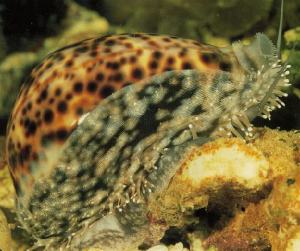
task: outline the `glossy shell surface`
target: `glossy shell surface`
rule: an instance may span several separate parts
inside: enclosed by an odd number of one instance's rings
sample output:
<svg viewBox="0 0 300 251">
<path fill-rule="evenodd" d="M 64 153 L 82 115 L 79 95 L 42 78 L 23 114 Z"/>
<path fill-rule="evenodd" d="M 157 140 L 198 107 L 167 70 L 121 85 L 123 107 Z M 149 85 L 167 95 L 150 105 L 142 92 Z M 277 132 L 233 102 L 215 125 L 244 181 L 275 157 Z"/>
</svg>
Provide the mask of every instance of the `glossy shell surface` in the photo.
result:
<svg viewBox="0 0 300 251">
<path fill-rule="evenodd" d="M 204 45 L 192 40 L 143 34 L 116 35 L 87 40 L 65 47 L 47 56 L 43 62 L 35 68 L 25 83 L 13 110 L 8 131 L 8 142 L 7 146 L 9 162 L 18 192 L 27 188 L 21 188 L 20 178 L 26 176 L 26 184 L 34 182 L 34 171 L 29 168 L 31 161 L 39 161 L 49 142 L 62 145 L 69 135 L 76 127 L 82 116 L 90 111 L 105 98 L 125 86 L 140 82 L 145 79 L 163 72 L 172 70 L 197 69 L 201 72 L 219 70 L 230 71 L 235 63 L 234 57 L 224 53 L 218 48 L 208 45 Z"/>
</svg>

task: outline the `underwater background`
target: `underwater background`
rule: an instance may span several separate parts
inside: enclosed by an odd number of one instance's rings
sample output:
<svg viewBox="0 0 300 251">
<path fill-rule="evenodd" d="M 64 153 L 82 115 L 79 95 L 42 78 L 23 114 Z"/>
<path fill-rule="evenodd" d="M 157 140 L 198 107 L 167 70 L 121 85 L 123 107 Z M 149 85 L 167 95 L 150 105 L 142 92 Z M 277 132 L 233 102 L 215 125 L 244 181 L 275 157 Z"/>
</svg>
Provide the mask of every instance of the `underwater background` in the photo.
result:
<svg viewBox="0 0 300 251">
<path fill-rule="evenodd" d="M 193 39 L 203 43 L 210 44 L 220 47 L 231 46 L 232 42 L 239 40 L 247 42 L 254 38 L 256 33 L 265 33 L 276 44 L 277 40 L 280 14 L 280 0 L 139 0 L 0 0 L 0 170 L 5 166 L 1 161 L 4 157 L 4 145 L 7 123 L 14 103 L 18 95 L 21 86 L 33 68 L 40 63 L 47 54 L 60 48 L 87 38 L 102 36 L 109 34 L 117 34 L 137 32 L 161 34 Z M 300 0 L 286 0 L 284 8 L 282 47 L 282 55 L 283 61 L 287 60 L 291 66 L 290 81 L 293 85 L 288 89 L 289 96 L 283 99 L 286 106 L 273 112 L 271 121 L 258 118 L 253 122 L 256 127 L 266 126 L 270 128 L 279 128 L 283 130 L 300 130 Z M 1 207 L 10 208 L 13 198 L 1 203 Z M 11 184 L 1 183 L 10 188 L 7 193 L 11 193 Z M 4 192 L 0 191 L 0 201 Z M 0 182 L 3 178 L 0 174 Z M 5 183 L 8 177 L 4 177 Z"/>
</svg>

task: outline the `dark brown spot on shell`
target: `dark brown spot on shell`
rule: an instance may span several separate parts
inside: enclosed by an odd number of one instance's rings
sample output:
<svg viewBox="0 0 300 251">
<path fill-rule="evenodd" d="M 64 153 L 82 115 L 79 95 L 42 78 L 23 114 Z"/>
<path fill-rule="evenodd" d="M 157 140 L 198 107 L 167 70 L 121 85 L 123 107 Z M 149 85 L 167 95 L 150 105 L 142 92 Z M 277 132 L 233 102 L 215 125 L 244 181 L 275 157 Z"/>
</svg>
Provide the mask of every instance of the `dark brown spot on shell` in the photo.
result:
<svg viewBox="0 0 300 251">
<path fill-rule="evenodd" d="M 45 100 L 47 98 L 48 94 L 47 90 L 43 90 L 40 95 L 39 98 L 41 101 Z"/>
<path fill-rule="evenodd" d="M 25 162 L 25 161 L 29 160 L 30 155 L 31 151 L 31 146 L 29 145 L 25 145 L 27 146 L 23 146 L 25 147 L 21 149 L 20 155 L 19 158 L 21 159 L 19 159 L 21 163 Z"/>
<path fill-rule="evenodd" d="M 55 96 L 57 96 L 57 97 L 61 95 L 62 90 L 60 88 L 56 88 L 55 92 Z"/>
<path fill-rule="evenodd" d="M 142 49 L 138 49 L 136 52 L 136 53 L 138 56 L 142 55 L 143 51 Z"/>
<path fill-rule="evenodd" d="M 134 56 L 131 56 L 129 59 L 130 64 L 131 63 L 135 63 L 137 60 L 138 59 Z"/>
<path fill-rule="evenodd" d="M 162 57 L 162 53 L 159 51 L 154 51 L 153 54 L 152 54 L 155 59 L 160 59 Z"/>
<path fill-rule="evenodd" d="M 101 97 L 105 98 L 109 96 L 114 92 L 114 88 L 108 85 L 104 86 L 103 86 L 100 91 L 100 93 Z"/>
<path fill-rule="evenodd" d="M 119 82 L 123 80 L 123 74 L 120 72 L 119 72 L 115 74 L 113 78 L 115 81 Z"/>
<path fill-rule="evenodd" d="M 103 81 L 104 79 L 104 74 L 102 73 L 98 73 L 96 76 L 96 80 L 99 81 Z"/>
<path fill-rule="evenodd" d="M 174 64 L 175 60 L 173 57 L 168 57 L 167 62 L 169 65 L 170 65 Z"/>
<path fill-rule="evenodd" d="M 158 65 L 158 62 L 155 60 L 151 61 L 149 63 L 149 68 L 153 69 L 157 69 Z"/>
<path fill-rule="evenodd" d="M 200 56 L 203 63 L 209 64 L 210 63 L 214 63 L 218 61 L 218 56 L 214 53 L 202 53 Z"/>
<path fill-rule="evenodd" d="M 105 48 L 103 51 L 106 53 L 110 53 L 111 52 L 111 48 Z"/>
<path fill-rule="evenodd" d="M 47 109 L 46 109 L 44 113 L 44 119 L 45 123 L 49 123 L 48 124 L 52 122 L 54 117 L 54 115 L 52 111 L 53 110 Z"/>
<path fill-rule="evenodd" d="M 36 131 L 37 127 L 37 126 L 35 122 L 30 120 L 28 125 L 27 128 L 26 134 L 27 136 L 34 135 Z"/>
<path fill-rule="evenodd" d="M 159 47 L 159 46 L 155 41 L 151 40 L 147 42 L 149 43 L 148 44 L 151 46 L 155 47 Z"/>
<path fill-rule="evenodd" d="M 69 59 L 71 60 L 68 60 L 65 64 L 66 67 L 71 67 L 73 64 L 73 60 Z"/>
<path fill-rule="evenodd" d="M 188 62 L 183 62 L 182 65 L 182 69 L 192 69 L 192 64 Z"/>
<path fill-rule="evenodd" d="M 57 104 L 57 108 L 58 112 L 63 113 L 65 113 L 67 110 L 67 103 L 65 101 L 61 101 Z"/>
<path fill-rule="evenodd" d="M 180 52 L 179 55 L 180 57 L 184 57 L 187 53 L 188 49 L 187 51 L 187 48 L 183 48 Z"/>
<path fill-rule="evenodd" d="M 167 42 L 171 42 L 171 39 L 167 37 L 166 37 L 162 39 L 164 40 L 162 41 Z"/>
<path fill-rule="evenodd" d="M 80 82 L 76 82 L 73 87 L 74 92 L 77 93 L 81 93 L 83 89 L 83 84 Z"/>
<path fill-rule="evenodd" d="M 143 78 L 143 70 L 140 68 L 134 68 L 132 71 L 132 77 L 136 79 L 140 79 Z"/>
<path fill-rule="evenodd" d="M 56 70 L 54 70 L 52 74 L 52 77 L 55 78 L 58 74 Z"/>
<path fill-rule="evenodd" d="M 97 89 L 97 83 L 93 81 L 90 81 L 87 86 L 87 91 L 90 93 L 92 93 L 96 91 Z"/>
<path fill-rule="evenodd" d="M 65 97 L 67 101 L 68 100 L 69 100 L 73 98 L 73 95 L 71 93 L 67 93 Z"/>
<path fill-rule="evenodd" d="M 41 113 L 39 110 L 35 112 L 35 117 L 38 118 L 40 117 Z"/>
<path fill-rule="evenodd" d="M 106 65 L 106 67 L 111 69 L 116 70 L 119 68 L 119 63 L 117 62 L 107 62 Z"/>
<path fill-rule="evenodd" d="M 98 53 L 95 49 L 94 51 L 90 52 L 90 54 L 88 54 L 92 57 L 96 57 Z"/>
<path fill-rule="evenodd" d="M 120 62 L 120 64 L 125 64 L 127 61 L 128 60 L 124 57 L 121 57 Z"/>
<path fill-rule="evenodd" d="M 129 49 L 132 49 L 133 47 L 133 45 L 131 43 L 127 42 L 128 43 L 124 43 L 124 46 Z"/>
<path fill-rule="evenodd" d="M 50 98 L 48 102 L 49 104 L 53 104 L 55 100 L 54 98 Z"/>
<path fill-rule="evenodd" d="M 26 128 L 27 128 L 30 122 L 29 118 L 26 118 L 24 122 L 25 129 Z"/>
<path fill-rule="evenodd" d="M 56 131 L 56 136 L 58 140 L 64 141 L 68 136 L 68 132 L 65 128 L 61 128 Z"/>
<path fill-rule="evenodd" d="M 35 161 L 39 160 L 38 159 L 38 154 L 35 152 L 33 152 L 32 155 L 32 159 Z"/>
<path fill-rule="evenodd" d="M 109 40 L 105 41 L 105 45 L 107 46 L 111 46 L 115 44 L 115 40 L 111 39 L 107 39 Z"/>
<path fill-rule="evenodd" d="M 119 69 L 119 65 L 120 66 L 118 62 L 112 62 L 111 65 L 111 69 L 115 70 Z"/>
</svg>

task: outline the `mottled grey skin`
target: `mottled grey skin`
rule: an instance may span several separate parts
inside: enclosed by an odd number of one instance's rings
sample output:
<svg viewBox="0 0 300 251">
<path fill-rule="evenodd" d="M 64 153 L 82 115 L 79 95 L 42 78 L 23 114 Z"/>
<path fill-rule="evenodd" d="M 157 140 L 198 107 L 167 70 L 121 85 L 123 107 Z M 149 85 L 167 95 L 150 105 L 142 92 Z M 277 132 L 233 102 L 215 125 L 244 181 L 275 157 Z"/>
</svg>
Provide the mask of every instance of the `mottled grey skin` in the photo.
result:
<svg viewBox="0 0 300 251">
<path fill-rule="evenodd" d="M 227 91 L 221 87 L 230 85 L 234 88 L 235 84 L 229 81 L 230 74 L 224 72 L 204 74 L 194 70 L 170 72 L 155 77 L 142 83 L 124 88 L 105 100 L 87 116 L 69 138 L 65 144 L 64 150 L 50 178 L 37 182 L 34 189 L 28 205 L 18 204 L 21 219 L 29 232 L 33 233 L 35 238 L 52 240 L 56 242 L 64 242 L 73 233 L 110 212 L 118 211 L 130 202 L 137 202 L 146 203 L 149 195 L 156 192 L 166 184 L 175 172 L 177 167 L 173 162 L 178 163 L 172 152 L 174 147 L 182 145 L 191 140 L 197 135 L 207 137 L 217 130 L 223 114 L 228 113 Z M 136 221 L 131 219 L 130 212 L 125 214 L 118 214 L 130 218 L 121 224 L 136 233 Z M 167 165 L 161 164 L 167 161 L 166 156 L 171 156 Z M 215 86 L 207 83 L 213 78 Z M 191 124 L 195 128 L 188 128 Z M 29 207 L 30 211 L 24 209 Z"/>
<path fill-rule="evenodd" d="M 198 147 L 210 139 L 208 138 L 197 138 L 196 140 L 192 140 L 179 145 L 173 145 L 170 149 L 166 150 L 162 156 L 157 162 L 157 170 L 153 170 L 148 176 L 147 179 L 152 185 L 152 192 L 147 194 L 143 199 L 146 200 L 139 203 L 131 202 L 122 207 L 122 211 L 117 210 L 113 213 L 109 214 L 98 220 L 90 226 L 88 230 L 84 231 L 80 236 L 75 236 L 70 245 L 71 249 L 78 249 L 86 247 L 99 247 L 106 251 L 107 250 L 136 250 L 143 243 L 150 245 L 156 244 L 163 236 L 165 231 L 168 229 L 168 226 L 162 222 L 151 222 L 147 205 L 152 201 L 155 201 L 160 191 L 167 187 L 168 183 L 185 159 L 185 158 L 197 145 Z"/>
<path fill-rule="evenodd" d="M 28 205 L 19 202 L 18 207 L 19 217 L 25 227 L 38 240 L 38 244 L 48 245 L 56 247 L 66 245 L 74 250 L 101 243 L 106 247 L 128 241 L 132 238 L 140 236 L 140 231 L 148 227 L 147 207 L 149 200 L 155 199 L 155 194 L 165 187 L 178 168 L 181 159 L 192 145 L 199 145 L 216 136 L 221 129 L 227 133 L 242 131 L 249 126 L 244 120 L 249 108 L 253 112 L 253 107 L 268 95 L 268 87 L 264 87 L 264 92 L 259 91 L 256 97 L 256 89 L 251 84 L 262 84 L 255 76 L 233 79 L 230 73 L 219 71 L 201 73 L 195 69 L 169 72 L 156 76 L 133 86 L 129 86 L 111 95 L 85 117 L 65 143 L 63 152 L 59 152 L 50 176 L 35 183 L 33 193 L 29 198 Z M 112 212 L 110 222 L 115 221 L 116 227 L 111 229 L 104 223 L 109 217 Z M 53 164 L 53 150 L 50 155 L 44 157 L 45 163 Z M 253 104 L 248 100 L 253 96 L 257 99 Z M 30 168 L 35 169 L 34 161 Z M 274 86 L 274 81 L 267 86 Z M 242 117 L 242 124 L 237 120 Z M 257 109 L 256 117 L 261 109 Z M 109 240 L 110 244 L 103 244 Z"/>
</svg>

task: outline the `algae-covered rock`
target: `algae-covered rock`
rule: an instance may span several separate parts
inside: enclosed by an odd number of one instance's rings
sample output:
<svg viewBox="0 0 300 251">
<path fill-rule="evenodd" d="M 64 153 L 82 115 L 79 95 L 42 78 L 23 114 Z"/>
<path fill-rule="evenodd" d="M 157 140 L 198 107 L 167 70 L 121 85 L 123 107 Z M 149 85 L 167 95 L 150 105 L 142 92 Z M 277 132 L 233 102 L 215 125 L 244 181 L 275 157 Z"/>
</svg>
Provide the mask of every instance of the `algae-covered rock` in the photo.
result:
<svg viewBox="0 0 300 251">
<path fill-rule="evenodd" d="M 290 240 L 295 243 L 295 231 L 300 220 L 299 193 L 298 181 L 300 162 L 300 135 L 296 132 L 283 132 L 267 130 L 261 130 L 257 138 L 250 144 L 246 144 L 237 139 L 220 139 L 206 144 L 191 152 L 176 173 L 165 191 L 161 192 L 160 196 L 151 205 L 151 216 L 155 221 L 167 223 L 180 229 L 185 229 L 192 225 L 194 230 L 189 236 L 191 246 L 197 246 L 199 250 L 207 250 L 216 248 L 218 250 L 263 250 L 271 248 L 276 251 L 284 250 Z"/>
<path fill-rule="evenodd" d="M 4 36 L 2 27 L 1 22 L 2 21 L 0 16 L 0 63 L 1 61 L 5 56 L 7 52 L 7 48 L 6 41 Z M 0 7 L 1 9 L 1 5 Z"/>
<path fill-rule="evenodd" d="M 79 41 L 85 39 L 92 37 L 99 36 L 107 32 L 109 27 L 108 23 L 105 18 L 101 17 L 97 12 L 87 9 L 75 3 L 70 2 L 68 6 L 68 10 L 65 18 L 62 23 L 61 31 L 58 35 L 51 37 L 46 38 L 43 44 L 43 48 L 39 52 L 40 55 L 44 55 L 54 50 L 62 47 Z"/>
<path fill-rule="evenodd" d="M 300 1 L 296 0 L 292 1 L 285 1 L 284 15 L 285 15 L 284 21 L 288 24 L 289 27 L 294 27 L 299 26 L 300 21 L 299 10 L 300 5 Z M 279 0 L 276 1 L 279 3 Z"/>
<path fill-rule="evenodd" d="M 233 210 L 238 205 L 243 206 L 243 203 L 257 200 L 268 190 L 267 185 L 272 177 L 269 176 L 270 168 L 268 161 L 255 147 L 245 144 L 241 139 L 221 139 L 206 144 L 189 152 L 174 176 L 166 191 L 162 192 L 153 204 L 152 215 L 158 220 L 163 220 L 172 226 L 182 226 L 188 221 L 185 217 L 190 214 L 195 210 L 203 208 L 220 211 Z"/>
<path fill-rule="evenodd" d="M 7 166 L 2 164 L 2 166 L 0 166 L 0 185 L 1 183 L 0 192 L 0 207 L 9 209 L 13 209 L 14 207 L 15 192 L 10 175 Z"/>
<path fill-rule="evenodd" d="M 298 227 L 296 231 L 294 231 L 293 235 L 291 235 L 286 246 L 286 251 L 296 251 L 300 250 L 300 227 Z"/>
<path fill-rule="evenodd" d="M 300 88 L 300 37 L 300 26 L 295 28 L 294 28 L 285 32 L 284 34 L 284 38 L 289 48 L 284 50 L 283 56 L 285 60 L 288 60 L 288 63 L 291 64 L 291 73 L 295 84 L 294 85 L 295 88 Z"/>
<path fill-rule="evenodd" d="M 197 24 L 192 16 L 195 13 L 188 13 L 184 5 L 178 7 L 181 3 L 172 4 L 174 2 L 155 0 L 138 1 L 130 0 L 126 2 L 126 6 L 124 6 L 124 2 L 120 0 L 114 1 L 103 1 L 103 5 L 104 13 L 113 24 L 120 25 L 127 31 L 132 32 L 143 32 L 163 34 L 179 35 L 183 37 L 197 37 L 198 28 L 205 24 L 199 20 Z M 205 18 L 202 18 L 203 21 L 208 18 L 208 14 L 206 11 Z M 197 1 L 194 1 L 195 9 L 198 7 Z M 213 1 L 205 0 L 205 2 L 209 3 Z M 209 6 L 213 4 L 208 4 Z"/>
<path fill-rule="evenodd" d="M 268 216 L 269 216 L 270 222 L 278 224 L 279 231 L 277 233 L 271 232 L 269 237 L 271 241 L 273 249 L 271 249 L 276 251 L 285 250 L 299 250 L 294 247 L 299 246 L 300 238 L 300 230 L 299 226 L 300 218 L 300 174 L 299 170 L 292 175 L 280 177 L 273 182 L 274 188 L 269 198 L 262 204 L 263 208 Z"/>
<path fill-rule="evenodd" d="M 265 1 L 258 0 L 254 0 L 250 1 L 246 0 L 236 1 L 229 1 L 230 4 L 226 5 L 224 0 L 218 0 L 218 9 L 213 18 L 209 23 L 210 27 L 214 33 L 224 36 L 228 37 L 237 36 L 244 33 L 248 31 L 258 22 L 263 20 L 267 18 L 270 12 L 272 6 L 273 0 L 263 0 Z"/>
<path fill-rule="evenodd" d="M 271 169 L 268 174 L 272 181 L 272 189 L 270 194 L 264 198 L 258 203 L 252 203 L 236 214 L 234 218 L 221 230 L 219 230 L 210 235 L 204 242 L 204 247 L 215 246 L 220 250 L 234 250 L 239 246 L 239 250 L 260 250 L 271 249 L 275 251 L 288 250 L 287 245 L 294 245 L 295 236 L 295 232 L 298 227 L 298 223 L 300 219 L 299 187 L 300 175 L 299 169 L 300 165 L 299 159 L 300 155 L 299 149 L 300 145 L 300 135 L 296 132 L 284 132 L 265 130 L 252 145 L 261 151 L 268 160 Z"/>
<path fill-rule="evenodd" d="M 13 251 L 12 247 L 13 243 L 11 236 L 11 231 L 6 217 L 2 209 L 13 210 L 14 208 L 14 190 L 11 178 L 5 161 L 4 152 L 4 147 L 5 141 L 4 137 L 0 137 L 0 250 L 3 251 Z"/>
<path fill-rule="evenodd" d="M 5 139 L 4 137 L 0 137 L 0 208 L 2 208 L 13 209 L 15 204 L 14 203 L 15 191 L 13 185 L 12 180 L 9 173 L 7 164 L 6 163 L 4 154 L 5 144 Z"/>
<path fill-rule="evenodd" d="M 32 67 L 37 63 L 38 57 L 35 53 L 29 52 L 24 52 L 20 53 L 15 53 L 11 54 L 4 59 L 0 64 L 0 90 L 1 88 L 0 95 L 0 117 L 8 117 L 17 96 L 19 91 L 20 87 L 22 81 L 29 72 Z"/>
<path fill-rule="evenodd" d="M 190 249 L 184 248 L 184 247 L 182 243 L 180 242 L 173 245 L 168 246 L 164 245 L 161 245 L 163 244 L 155 246 L 154 246 L 146 250 L 149 251 L 187 251 Z M 200 249 L 199 251 L 201 251 Z"/>
<path fill-rule="evenodd" d="M 208 30 L 216 35 L 225 36 L 238 36 L 250 30 L 256 23 L 267 19 L 272 8 L 273 0 L 258 1 L 260 0 L 250 1 L 245 0 L 241 1 L 232 0 L 228 1 L 221 0 L 215 1 L 205 0 L 201 1 L 193 0 L 155 0 L 135 1 L 131 0 L 124 7 L 124 2 L 121 0 L 112 1 L 104 0 L 103 3 L 106 13 L 110 21 L 117 24 L 126 25 L 126 29 L 147 32 L 154 32 L 175 35 L 197 38 L 202 37 Z"/>
<path fill-rule="evenodd" d="M 0 210 L 0 250 L 3 251 L 11 251 L 12 249 L 12 241 L 11 237 L 10 228 L 9 227 L 5 216 L 1 209 Z"/>
</svg>

